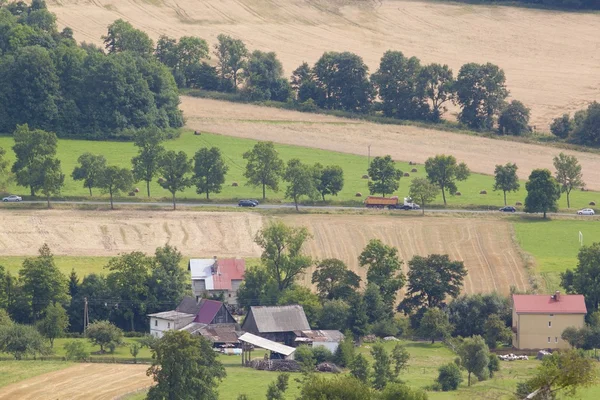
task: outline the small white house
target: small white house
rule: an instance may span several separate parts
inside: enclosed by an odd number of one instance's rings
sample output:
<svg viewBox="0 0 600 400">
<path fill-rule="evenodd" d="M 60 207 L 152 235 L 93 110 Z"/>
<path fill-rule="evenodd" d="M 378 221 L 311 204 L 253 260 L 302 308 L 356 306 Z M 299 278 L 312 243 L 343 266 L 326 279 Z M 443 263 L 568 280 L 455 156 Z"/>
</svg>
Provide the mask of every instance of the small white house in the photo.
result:
<svg viewBox="0 0 600 400">
<path fill-rule="evenodd" d="M 150 318 L 150 334 L 157 338 L 161 338 L 167 330 L 177 330 L 191 323 L 196 316 L 193 314 L 189 314 L 176 311 L 167 311 L 148 315 Z"/>
</svg>

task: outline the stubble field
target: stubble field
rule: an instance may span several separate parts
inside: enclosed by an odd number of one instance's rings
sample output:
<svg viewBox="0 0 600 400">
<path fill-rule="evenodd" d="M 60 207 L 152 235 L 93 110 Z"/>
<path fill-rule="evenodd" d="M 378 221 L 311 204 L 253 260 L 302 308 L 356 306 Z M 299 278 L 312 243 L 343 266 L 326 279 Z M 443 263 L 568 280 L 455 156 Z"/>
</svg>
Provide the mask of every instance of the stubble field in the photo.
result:
<svg viewBox="0 0 600 400">
<path fill-rule="evenodd" d="M 203 37 L 212 45 L 220 32 L 242 38 L 251 50 L 275 51 L 282 62 L 287 75 L 304 61 L 313 63 L 326 51 L 352 51 L 362 56 L 372 71 L 376 69 L 383 53 L 389 49 L 403 51 L 406 55 L 419 57 L 423 62 L 447 64 L 457 71 L 462 64 L 470 62 L 492 62 L 504 69 L 511 94 L 532 109 L 532 124 L 544 130 L 552 119 L 567 111 L 572 112 L 583 107 L 587 102 L 600 99 L 600 69 L 597 34 L 600 29 L 600 14 L 570 13 L 497 6 L 480 6 L 399 0 L 370 1 L 336 0 L 164 0 L 141 1 L 133 0 L 49 0 L 49 9 L 57 14 L 59 25 L 72 27 L 78 40 L 100 44 L 107 25 L 119 18 L 126 19 L 155 39 L 164 34 L 174 37 L 193 35 Z"/>
<path fill-rule="evenodd" d="M 10 227 L 0 233 L 0 255 L 35 255 L 37 250 L 43 243 L 48 243 L 55 255 L 108 257 L 131 251 L 141 251 L 151 254 L 158 247 L 168 243 L 177 247 L 185 257 L 236 257 L 255 258 L 260 256 L 260 248 L 253 243 L 254 234 L 265 225 L 270 217 L 244 212 L 201 212 L 127 211 L 105 212 L 79 211 L 32 211 L 0 213 L 0 225 Z M 366 271 L 358 266 L 357 257 L 370 239 L 377 238 L 398 248 L 400 257 L 407 262 L 414 254 L 425 255 L 433 253 L 449 254 L 452 259 L 464 261 L 469 273 L 465 283 L 466 293 L 498 291 L 507 295 L 511 285 L 523 290 L 528 287 L 528 276 L 516 245 L 512 239 L 512 228 L 510 223 L 501 219 L 403 216 L 390 218 L 382 215 L 290 215 L 278 217 L 288 224 L 307 226 L 313 236 L 306 246 L 307 253 L 318 259 L 335 257 L 341 259 L 364 278 Z M 304 278 L 304 284 L 310 285 L 310 271 Z"/>
</svg>

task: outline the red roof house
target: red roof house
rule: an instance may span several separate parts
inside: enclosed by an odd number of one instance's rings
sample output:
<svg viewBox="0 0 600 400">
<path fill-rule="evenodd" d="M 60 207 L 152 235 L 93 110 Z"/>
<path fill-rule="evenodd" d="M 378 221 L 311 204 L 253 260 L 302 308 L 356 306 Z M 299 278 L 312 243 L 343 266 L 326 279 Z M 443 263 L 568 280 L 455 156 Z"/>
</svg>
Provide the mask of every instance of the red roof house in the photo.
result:
<svg viewBox="0 0 600 400">
<path fill-rule="evenodd" d="M 218 296 L 222 295 L 225 303 L 237 305 L 237 291 L 243 279 L 245 271 L 245 260 L 236 258 L 220 259 L 215 258 L 210 259 L 190 259 L 188 267 L 191 273 L 192 289 L 194 297 L 199 301 L 201 298 L 209 296 Z"/>
</svg>

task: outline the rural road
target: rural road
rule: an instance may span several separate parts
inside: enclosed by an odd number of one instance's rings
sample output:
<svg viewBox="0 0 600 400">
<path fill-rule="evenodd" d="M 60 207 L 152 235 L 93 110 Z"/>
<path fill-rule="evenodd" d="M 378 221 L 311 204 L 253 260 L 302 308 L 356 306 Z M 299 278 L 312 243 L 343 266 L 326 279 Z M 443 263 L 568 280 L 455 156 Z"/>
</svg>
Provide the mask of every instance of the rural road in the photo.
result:
<svg viewBox="0 0 600 400">
<path fill-rule="evenodd" d="M 177 204 L 177 208 L 196 207 L 238 208 L 240 207 L 237 204 L 231 203 L 205 203 L 183 202 Z M 468 213 L 477 214 L 498 213 L 497 209 L 487 210 L 459 209 L 426 209 L 426 213 Z M 312 209 L 321 210 L 360 210 L 364 207 L 344 206 L 309 206 L 299 205 L 299 209 L 303 209 L 308 210 Z M 172 208 L 172 203 L 164 202 L 124 202 L 114 201 L 114 205 L 154 206 Z M 91 205 L 106 205 L 110 203 L 102 201 L 52 201 L 51 204 Z M 259 209 L 293 209 L 295 204 L 262 204 L 254 208 Z M 46 201 L 39 200 L 37 201 L 22 201 L 21 204 L 45 204 Z M 571 216 L 577 215 L 572 213 L 548 213 L 548 215 Z M 416 213 L 421 210 L 406 211 L 408 210 L 398 210 L 398 213 Z M 525 212 L 516 212 L 507 214 L 525 215 Z"/>
</svg>

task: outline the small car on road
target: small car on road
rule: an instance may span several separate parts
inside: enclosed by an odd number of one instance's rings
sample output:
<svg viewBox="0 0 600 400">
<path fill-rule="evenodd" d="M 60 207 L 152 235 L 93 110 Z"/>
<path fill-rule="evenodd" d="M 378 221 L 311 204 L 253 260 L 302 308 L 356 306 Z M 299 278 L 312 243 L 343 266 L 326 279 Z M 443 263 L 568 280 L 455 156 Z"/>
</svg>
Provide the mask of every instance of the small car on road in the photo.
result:
<svg viewBox="0 0 600 400">
<path fill-rule="evenodd" d="M 595 215 L 595 211 L 593 209 L 587 208 L 586 209 L 582 209 L 577 212 L 578 215 Z"/>
<path fill-rule="evenodd" d="M 22 197 L 15 195 L 12 195 L 5 197 L 1 200 L 4 202 L 18 202 L 22 201 Z"/>
<path fill-rule="evenodd" d="M 516 208 L 512 206 L 506 206 L 499 209 L 500 212 L 516 212 Z"/>
<path fill-rule="evenodd" d="M 239 201 L 238 204 L 239 207 L 256 207 L 257 205 L 258 204 L 251 200 L 244 199 Z"/>
</svg>

